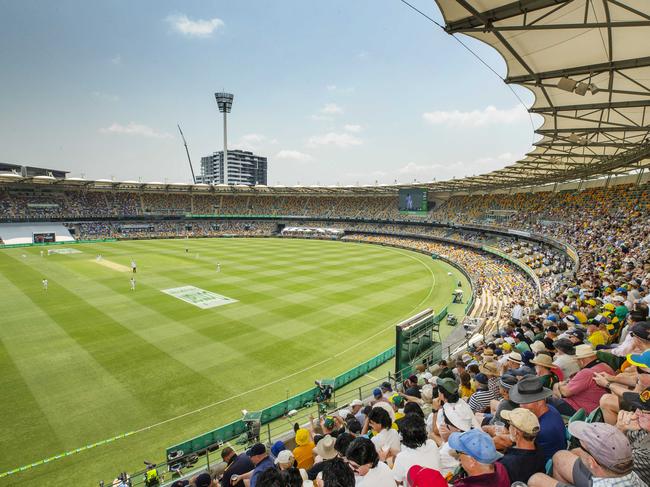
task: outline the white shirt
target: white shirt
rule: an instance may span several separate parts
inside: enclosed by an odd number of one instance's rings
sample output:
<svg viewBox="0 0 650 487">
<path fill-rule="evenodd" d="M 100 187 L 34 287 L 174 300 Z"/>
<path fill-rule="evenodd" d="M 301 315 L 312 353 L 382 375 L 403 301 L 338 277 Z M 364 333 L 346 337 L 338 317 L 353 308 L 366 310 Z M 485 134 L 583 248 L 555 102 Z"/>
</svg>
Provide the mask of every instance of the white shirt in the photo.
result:
<svg viewBox="0 0 650 487">
<path fill-rule="evenodd" d="M 446 441 L 440 448 L 439 452 L 440 460 L 440 466 L 439 471 L 444 478 L 448 473 L 453 473 L 459 464 L 459 460 L 453 457 L 450 453 L 452 450 Z"/>
<path fill-rule="evenodd" d="M 579 366 L 575 357 L 565 354 L 557 355 L 553 363 L 562 370 L 563 377 L 565 380 L 569 378 L 580 370 L 580 366 Z"/>
<path fill-rule="evenodd" d="M 393 422 L 395 421 L 395 412 L 392 407 L 389 403 L 382 400 L 375 402 L 372 407 L 375 408 L 375 407 L 379 407 L 387 411 L 390 417 Z"/>
<path fill-rule="evenodd" d="M 356 487 L 396 487 L 396 483 L 392 475 L 391 469 L 385 463 L 380 461 L 376 467 L 369 470 L 365 476 L 356 478 Z"/>
<path fill-rule="evenodd" d="M 387 429 L 384 429 L 378 434 L 372 437 L 371 441 L 373 442 L 378 453 L 383 449 L 388 450 L 395 452 L 399 452 L 401 447 L 400 437 L 398 431 L 391 428 Z"/>
<path fill-rule="evenodd" d="M 438 448 L 433 440 L 428 439 L 425 444 L 415 449 L 407 447 L 403 445 L 401 451 L 396 456 L 392 472 L 394 479 L 398 482 L 405 482 L 408 470 L 414 465 L 418 465 L 427 468 L 438 470 L 440 469 L 440 456 Z"/>
</svg>

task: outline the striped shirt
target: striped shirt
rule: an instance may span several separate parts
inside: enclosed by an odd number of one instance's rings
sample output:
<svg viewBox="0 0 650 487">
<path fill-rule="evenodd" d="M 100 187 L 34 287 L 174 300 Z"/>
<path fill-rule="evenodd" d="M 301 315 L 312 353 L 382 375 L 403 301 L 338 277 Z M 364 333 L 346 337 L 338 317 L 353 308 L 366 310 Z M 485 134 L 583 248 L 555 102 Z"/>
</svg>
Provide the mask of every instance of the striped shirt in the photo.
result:
<svg viewBox="0 0 650 487">
<path fill-rule="evenodd" d="M 489 407 L 491 399 L 496 399 L 497 396 L 489 389 L 480 389 L 475 392 L 470 398 L 468 403 L 473 412 L 483 412 Z"/>
</svg>

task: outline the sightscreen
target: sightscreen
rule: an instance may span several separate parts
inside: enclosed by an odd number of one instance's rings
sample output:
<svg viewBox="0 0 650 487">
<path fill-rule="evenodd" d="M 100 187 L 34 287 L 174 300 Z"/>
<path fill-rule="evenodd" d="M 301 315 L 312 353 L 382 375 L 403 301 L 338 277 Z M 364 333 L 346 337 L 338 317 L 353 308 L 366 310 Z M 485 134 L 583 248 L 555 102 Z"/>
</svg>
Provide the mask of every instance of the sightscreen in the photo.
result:
<svg viewBox="0 0 650 487">
<path fill-rule="evenodd" d="M 427 190 L 420 188 L 404 188 L 399 190 L 399 210 L 406 212 L 427 212 L 428 208 L 427 197 Z"/>
</svg>

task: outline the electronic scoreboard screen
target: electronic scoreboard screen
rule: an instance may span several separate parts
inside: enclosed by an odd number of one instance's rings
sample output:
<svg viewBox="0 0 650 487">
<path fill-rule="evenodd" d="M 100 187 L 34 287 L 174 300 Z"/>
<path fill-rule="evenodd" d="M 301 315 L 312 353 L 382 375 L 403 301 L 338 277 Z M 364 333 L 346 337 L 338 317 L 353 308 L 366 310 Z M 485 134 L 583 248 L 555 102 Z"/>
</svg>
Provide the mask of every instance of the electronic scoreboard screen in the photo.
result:
<svg viewBox="0 0 650 487">
<path fill-rule="evenodd" d="M 54 242 L 56 241 L 55 234 L 56 233 L 51 233 L 47 232 L 49 233 L 33 233 L 33 243 L 49 243 Z"/>
<path fill-rule="evenodd" d="M 399 190 L 399 211 L 405 212 L 426 213 L 428 209 L 427 194 L 426 189 L 418 188 L 404 188 Z"/>
</svg>

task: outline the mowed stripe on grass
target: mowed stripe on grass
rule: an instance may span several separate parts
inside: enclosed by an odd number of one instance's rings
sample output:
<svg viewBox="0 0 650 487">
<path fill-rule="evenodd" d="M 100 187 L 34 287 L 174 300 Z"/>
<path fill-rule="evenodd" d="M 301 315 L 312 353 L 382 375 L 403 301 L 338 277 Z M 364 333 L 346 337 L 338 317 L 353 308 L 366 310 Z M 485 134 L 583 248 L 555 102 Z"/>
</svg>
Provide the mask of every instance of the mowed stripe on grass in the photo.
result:
<svg viewBox="0 0 650 487">
<path fill-rule="evenodd" d="M 74 246 L 85 253 L 39 257 L 37 248 L 0 251 L 0 285 L 12 289 L 3 306 L 10 327 L 2 327 L 0 362 L 12 388 L 12 401 L 1 406 L 3 435 L 0 439 L 0 470 L 6 470 L 55 453 L 160 421 L 289 375 L 320 362 L 324 364 L 261 392 L 135 437 L 40 468 L 47 473 L 21 474 L 15 481 L 36 478 L 64 482 L 64 478 L 93 482 L 111 475 L 113 470 L 139 468 L 141 458 L 160 458 L 166 446 L 239 417 L 239 409 L 263 407 L 309 387 L 315 378 L 335 375 L 393 344 L 394 332 L 388 326 L 428 305 L 440 310 L 447 302 L 458 277 L 445 275 L 452 268 L 421 255 L 393 249 L 335 242 L 265 239 L 216 239 L 121 242 Z M 159 292 L 163 288 L 193 285 L 240 301 L 205 311 Z M 129 290 L 129 275 L 98 266 L 91 259 L 100 252 L 104 258 L 127 267 L 133 257 L 138 265 L 136 293 Z M 23 410 L 29 411 L 29 427 L 8 420 Z M 46 276 L 51 286 L 46 296 L 39 283 Z M 373 339 L 354 349 L 355 344 L 369 337 Z M 37 441 L 24 444 L 25 434 Z M 343 350 L 347 351 L 335 360 L 330 357 Z M 431 294 L 434 273 L 438 285 Z M 21 443 L 20 451 L 11 447 Z"/>
</svg>

